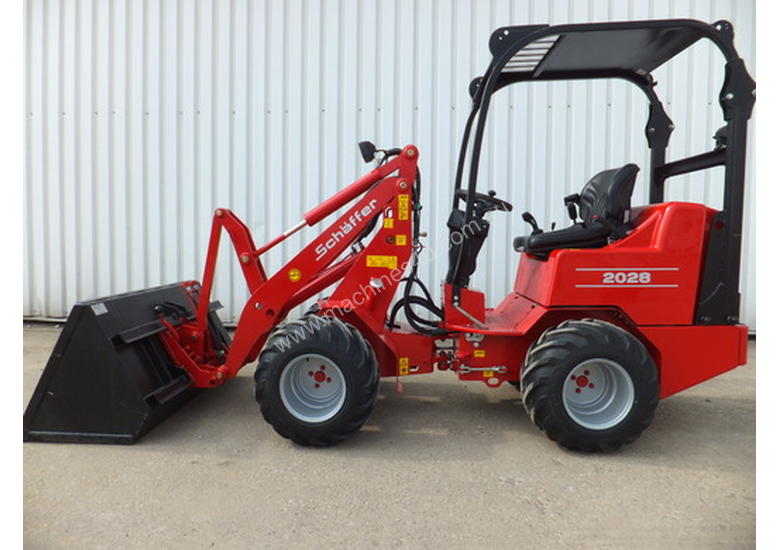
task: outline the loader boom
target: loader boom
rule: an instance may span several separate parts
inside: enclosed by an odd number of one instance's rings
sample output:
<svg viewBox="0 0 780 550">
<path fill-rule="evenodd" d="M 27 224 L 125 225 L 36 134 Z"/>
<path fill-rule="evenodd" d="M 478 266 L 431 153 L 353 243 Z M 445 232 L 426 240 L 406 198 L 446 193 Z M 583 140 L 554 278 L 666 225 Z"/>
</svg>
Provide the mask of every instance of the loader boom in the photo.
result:
<svg viewBox="0 0 780 550">
<path fill-rule="evenodd" d="M 399 155 L 373 170 L 305 214 L 302 221 L 264 246 L 257 249 L 249 229 L 231 210 L 219 208 L 215 211 L 204 269 L 196 322 L 169 328 L 164 341 L 169 352 L 192 377 L 195 387 L 214 387 L 235 376 L 244 365 L 256 359 L 269 333 L 287 314 L 292 308 L 341 279 L 356 265 L 365 265 L 372 245 L 339 258 L 362 237 L 366 228 L 378 217 L 391 219 L 398 210 L 399 196 L 408 196 L 415 176 L 418 154 L 416 147 L 408 146 Z M 208 341 L 208 306 L 212 289 L 221 234 L 223 229 L 228 233 L 246 281 L 250 296 L 242 311 L 232 343 L 227 351 L 224 362 L 210 361 L 204 345 L 199 354 L 192 342 Z M 260 256 L 306 226 L 312 226 L 359 197 L 354 204 L 276 273 L 267 276 Z M 411 250 L 410 223 L 399 221 L 394 228 L 394 235 L 402 234 L 404 245 L 395 245 L 396 256 L 408 257 Z"/>
</svg>

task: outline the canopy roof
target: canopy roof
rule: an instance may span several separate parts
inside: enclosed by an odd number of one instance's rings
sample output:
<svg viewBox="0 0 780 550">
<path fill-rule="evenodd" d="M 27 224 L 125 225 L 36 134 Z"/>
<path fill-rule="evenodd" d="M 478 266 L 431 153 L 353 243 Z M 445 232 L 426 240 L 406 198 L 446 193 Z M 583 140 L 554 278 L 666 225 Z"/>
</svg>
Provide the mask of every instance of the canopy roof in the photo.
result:
<svg viewBox="0 0 780 550">
<path fill-rule="evenodd" d="M 737 56 L 732 45 L 733 32 L 730 24 L 723 20 L 710 25 L 690 19 L 674 19 L 632 22 L 616 22 L 592 24 L 511 26 L 498 28 L 490 37 L 490 48 L 493 55 L 489 71 L 499 70 L 496 89 L 512 82 L 524 80 L 544 80 L 615 77 L 644 81 L 649 73 L 705 36 L 713 41 L 727 59 Z"/>
</svg>

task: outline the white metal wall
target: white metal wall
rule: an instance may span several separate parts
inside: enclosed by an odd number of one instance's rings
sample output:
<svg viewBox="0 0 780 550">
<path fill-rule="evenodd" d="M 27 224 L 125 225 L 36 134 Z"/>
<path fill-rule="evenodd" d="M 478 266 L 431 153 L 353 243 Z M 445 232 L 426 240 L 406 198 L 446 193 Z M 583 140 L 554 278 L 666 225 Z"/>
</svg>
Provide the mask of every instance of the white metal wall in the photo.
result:
<svg viewBox="0 0 780 550">
<path fill-rule="evenodd" d="M 738 48 L 755 77 L 755 4 L 744 0 L 551 1 L 301 0 L 26 0 L 26 47 L 25 316 L 63 318 L 74 301 L 200 276 L 213 208 L 230 207 L 247 222 L 259 245 L 296 223 L 301 214 L 364 172 L 355 143 L 365 138 L 385 147 L 415 143 L 421 150 L 425 231 L 436 250 L 423 265 L 423 275 L 434 290 L 446 271 L 446 222 L 460 136 L 469 106 L 467 84 L 487 66 L 489 32 L 501 25 L 686 17 L 712 22 L 725 17 L 735 24 Z M 496 96 L 481 171 L 482 186 L 515 203 L 514 214 L 493 213 L 494 224 L 474 281 L 495 304 L 510 288 L 517 260 L 510 239 L 529 230 L 518 213 L 530 209 L 545 227 L 566 221 L 561 197 L 578 190 L 594 172 L 634 161 L 643 168 L 634 203 L 645 201 L 648 158 L 643 132 L 647 106 L 640 92 L 624 82 L 520 84 Z M 723 76 L 721 57 L 709 43 L 699 43 L 657 73 L 658 91 L 676 124 L 668 159 L 711 149 L 713 132 L 723 123 L 716 98 Z M 743 318 L 755 328 L 755 181 L 752 155 L 748 170 L 743 278 Z M 234 320 L 247 294 L 233 255 L 224 247 L 215 296 L 224 302 L 223 318 Z M 670 198 L 719 204 L 722 190 L 718 171 L 684 177 L 669 182 Z M 275 270 L 316 232 L 310 228 L 263 259 Z"/>
</svg>

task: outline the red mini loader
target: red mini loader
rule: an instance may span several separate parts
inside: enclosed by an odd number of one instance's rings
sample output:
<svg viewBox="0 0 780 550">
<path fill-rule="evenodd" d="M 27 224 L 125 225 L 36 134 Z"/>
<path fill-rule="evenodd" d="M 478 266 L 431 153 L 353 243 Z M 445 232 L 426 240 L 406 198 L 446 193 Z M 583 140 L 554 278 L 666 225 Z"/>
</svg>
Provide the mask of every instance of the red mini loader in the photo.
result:
<svg viewBox="0 0 780 550">
<path fill-rule="evenodd" d="M 506 382 L 517 387 L 532 421 L 562 447 L 584 450 L 613 450 L 636 439 L 651 422 L 658 401 L 746 362 L 747 328 L 738 323 L 740 257 L 747 125 L 754 104 L 755 84 L 734 48 L 732 27 L 727 21 L 659 20 L 596 24 L 515 26 L 496 29 L 489 41 L 492 59 L 484 75 L 470 83 L 473 105 L 462 142 L 449 225 L 449 267 L 438 304 L 417 276 L 420 241 L 418 148 L 379 150 L 367 141 L 359 145 L 365 161 L 378 161 L 375 169 L 313 209 L 293 228 L 258 249 L 246 225 L 227 208 L 215 211 L 202 282 L 189 281 L 75 305 L 24 415 L 25 440 L 132 443 L 201 389 L 213 389 L 234 378 L 243 366 L 258 359 L 255 392 L 263 415 L 279 434 L 303 445 L 327 446 L 346 439 L 364 424 L 376 401 L 380 377 L 413 376 L 441 369 L 495 388 Z M 621 77 L 641 88 L 650 103 L 645 133 L 651 153 L 649 205 L 631 207 L 631 197 L 639 167 L 633 164 L 599 172 L 578 193 L 563 198 L 572 225 L 543 233 L 530 213 L 522 214 L 533 230 L 513 242 L 520 259 L 513 289 L 496 307 L 487 308 L 483 292 L 467 286 L 490 226 L 486 216 L 490 211 L 512 212 L 512 206 L 494 195 L 476 192 L 481 145 L 491 98 L 496 91 L 515 82 Z M 719 97 L 726 125 L 716 132 L 714 150 L 668 163 L 665 154 L 673 126 L 654 90 L 652 71 L 702 38 L 712 41 L 726 59 L 725 78 Z M 250 292 L 232 339 L 222 326 L 210 297 L 220 236 L 224 229 L 231 239 Z M 715 166 L 725 167 L 723 208 L 720 212 L 700 204 L 663 201 L 667 178 Z M 342 215 L 276 273 L 268 274 L 260 261 L 264 253 L 304 227 L 314 225 L 351 203 Z M 331 286 L 334 290 L 299 319 L 285 320 L 289 311 Z"/>
</svg>

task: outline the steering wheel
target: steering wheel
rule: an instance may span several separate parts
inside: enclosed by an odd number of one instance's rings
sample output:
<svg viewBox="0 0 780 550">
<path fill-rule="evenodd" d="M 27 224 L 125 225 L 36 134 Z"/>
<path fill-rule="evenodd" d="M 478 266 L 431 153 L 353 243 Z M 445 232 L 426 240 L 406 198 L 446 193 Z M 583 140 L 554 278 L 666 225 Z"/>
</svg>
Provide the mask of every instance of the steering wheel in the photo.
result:
<svg viewBox="0 0 780 550">
<path fill-rule="evenodd" d="M 492 190 L 485 194 L 477 192 L 473 194 L 475 207 L 480 215 L 491 211 L 498 210 L 509 212 L 511 212 L 513 208 L 512 204 L 496 197 L 496 192 Z M 468 194 L 467 190 L 463 189 L 457 189 L 455 192 L 455 196 L 465 201 L 467 200 Z"/>
</svg>

